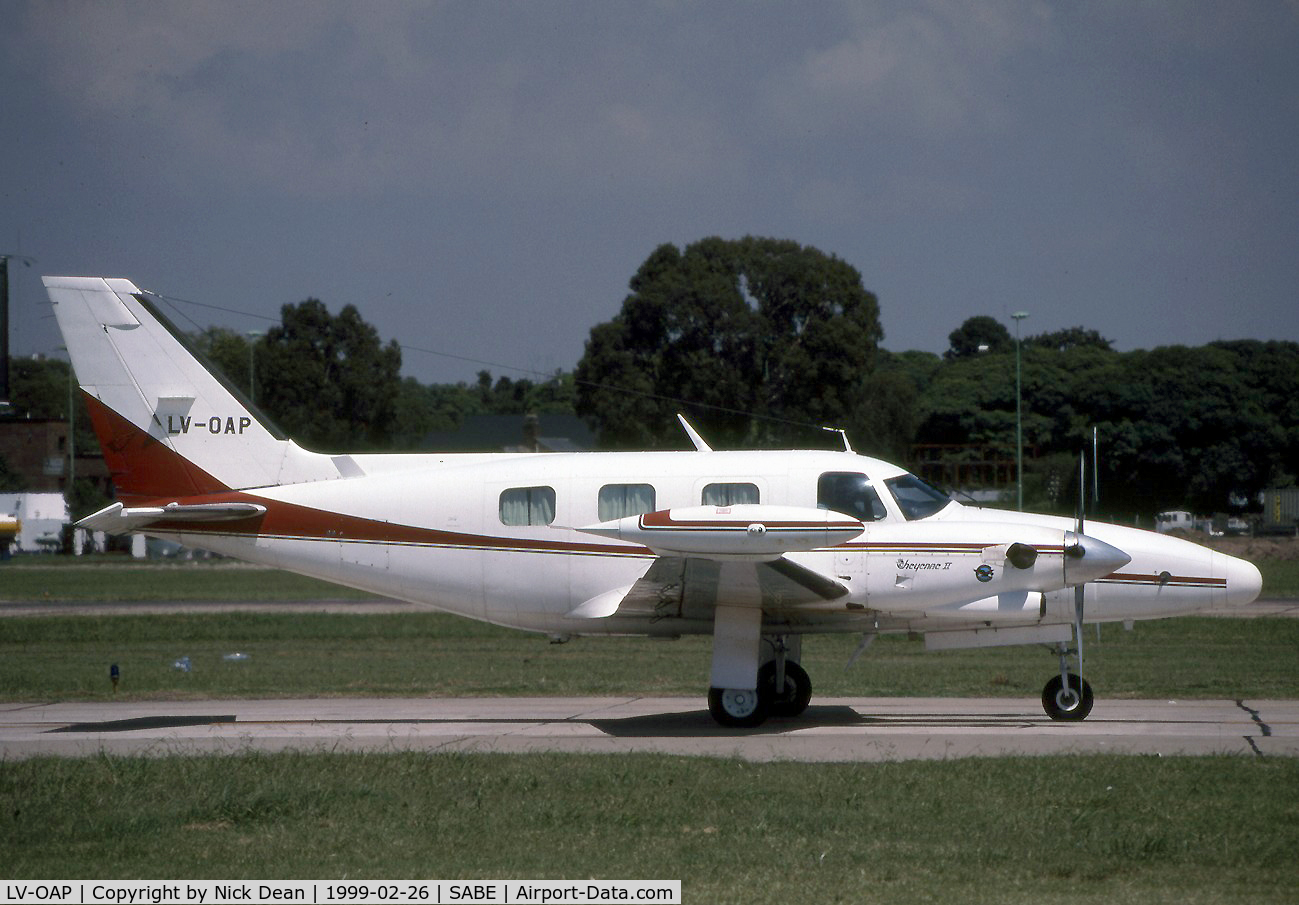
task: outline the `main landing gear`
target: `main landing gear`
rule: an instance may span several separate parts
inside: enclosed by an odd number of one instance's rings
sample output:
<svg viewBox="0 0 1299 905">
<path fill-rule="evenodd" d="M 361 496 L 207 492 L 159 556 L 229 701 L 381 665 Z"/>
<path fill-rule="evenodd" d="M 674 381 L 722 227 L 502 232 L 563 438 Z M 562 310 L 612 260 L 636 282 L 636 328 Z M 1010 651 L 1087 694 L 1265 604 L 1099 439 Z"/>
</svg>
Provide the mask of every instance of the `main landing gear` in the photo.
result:
<svg viewBox="0 0 1299 905">
<path fill-rule="evenodd" d="M 708 698 L 709 712 L 717 723 L 728 728 L 750 728 L 760 725 L 770 716 L 781 717 L 794 717 L 803 713 L 810 701 L 812 690 L 810 677 L 797 661 L 788 658 L 789 650 L 782 637 L 772 641 L 776 657 L 765 663 L 758 671 L 756 690 L 738 689 L 710 688 Z"/>
<path fill-rule="evenodd" d="M 1069 670 L 1068 659 L 1072 652 L 1064 643 L 1057 646 L 1061 673 L 1052 677 L 1044 686 L 1041 698 L 1044 711 L 1052 720 L 1063 721 L 1080 721 L 1086 718 L 1091 711 L 1094 701 L 1093 692 L 1089 683 L 1078 675 Z"/>
</svg>

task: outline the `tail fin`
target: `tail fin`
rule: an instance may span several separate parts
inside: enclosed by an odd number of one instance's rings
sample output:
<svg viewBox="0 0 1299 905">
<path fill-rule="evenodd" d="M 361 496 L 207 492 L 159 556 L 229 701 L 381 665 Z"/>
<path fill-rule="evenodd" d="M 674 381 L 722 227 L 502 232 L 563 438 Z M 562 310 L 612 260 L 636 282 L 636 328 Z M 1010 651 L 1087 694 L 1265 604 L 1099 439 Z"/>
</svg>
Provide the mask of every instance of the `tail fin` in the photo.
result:
<svg viewBox="0 0 1299 905">
<path fill-rule="evenodd" d="M 285 438 L 241 400 L 236 392 L 197 360 L 146 294 L 126 279 L 45 277 L 44 282 L 120 499 L 128 504 L 340 477 L 339 466 L 328 456 L 307 452 Z"/>
</svg>

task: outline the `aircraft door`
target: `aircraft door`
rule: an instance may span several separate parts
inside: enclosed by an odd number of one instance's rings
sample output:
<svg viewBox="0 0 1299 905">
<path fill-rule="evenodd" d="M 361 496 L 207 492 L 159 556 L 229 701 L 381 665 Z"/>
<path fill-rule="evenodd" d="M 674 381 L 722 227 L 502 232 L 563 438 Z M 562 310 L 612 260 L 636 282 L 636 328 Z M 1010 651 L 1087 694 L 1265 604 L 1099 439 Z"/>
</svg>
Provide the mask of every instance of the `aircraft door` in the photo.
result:
<svg viewBox="0 0 1299 905">
<path fill-rule="evenodd" d="M 571 556 L 564 538 L 566 533 L 551 527 L 561 523 L 566 484 L 551 478 L 551 482 L 512 485 L 492 484 L 487 486 L 484 502 L 484 548 L 482 555 L 484 602 L 487 618 L 504 624 L 535 627 L 549 618 L 565 614 L 572 608 L 570 585 Z"/>
<path fill-rule="evenodd" d="M 865 597 L 868 586 L 868 559 L 865 546 L 870 533 L 870 526 L 866 524 L 865 533 L 847 544 L 835 548 L 835 576 L 849 588 L 854 599 L 861 599 Z"/>
<path fill-rule="evenodd" d="M 864 534 L 835 549 L 835 575 L 849 587 L 855 600 L 865 600 L 868 588 L 868 559 L 866 551 L 872 523 L 887 517 L 887 511 L 867 475 L 857 472 L 828 472 L 820 475 L 817 482 L 817 506 L 821 508 L 843 513 L 864 522 Z"/>
</svg>

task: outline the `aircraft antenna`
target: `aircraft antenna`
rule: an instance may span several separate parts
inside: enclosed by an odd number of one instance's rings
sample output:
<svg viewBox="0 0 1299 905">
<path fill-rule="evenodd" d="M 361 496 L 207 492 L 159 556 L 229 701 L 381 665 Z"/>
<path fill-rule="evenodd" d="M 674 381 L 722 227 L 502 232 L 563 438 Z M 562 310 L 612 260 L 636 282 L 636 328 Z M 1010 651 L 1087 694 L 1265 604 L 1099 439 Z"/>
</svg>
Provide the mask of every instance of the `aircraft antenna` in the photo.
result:
<svg viewBox="0 0 1299 905">
<path fill-rule="evenodd" d="M 854 451 L 851 447 L 845 429 L 823 426 L 821 430 L 833 433 L 837 433 L 840 435 L 844 448 L 844 452 L 853 453 Z"/>
<path fill-rule="evenodd" d="M 709 445 L 693 427 L 688 421 L 683 414 L 678 413 L 677 418 L 690 439 L 696 450 L 700 452 L 708 452 L 713 451 Z"/>
</svg>

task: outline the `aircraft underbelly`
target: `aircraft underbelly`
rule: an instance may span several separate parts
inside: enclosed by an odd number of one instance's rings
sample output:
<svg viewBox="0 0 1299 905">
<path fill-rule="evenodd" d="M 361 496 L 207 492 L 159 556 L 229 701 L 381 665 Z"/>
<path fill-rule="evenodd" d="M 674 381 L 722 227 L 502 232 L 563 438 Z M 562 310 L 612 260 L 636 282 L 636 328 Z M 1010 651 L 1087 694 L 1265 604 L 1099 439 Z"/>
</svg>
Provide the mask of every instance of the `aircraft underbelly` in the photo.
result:
<svg viewBox="0 0 1299 905">
<path fill-rule="evenodd" d="M 507 551 L 485 551 L 480 553 L 485 614 L 490 621 L 513 625 L 519 624 L 525 613 L 532 618 L 539 614 L 562 614 L 570 608 L 570 557 L 545 553 L 523 553 Z"/>
</svg>

